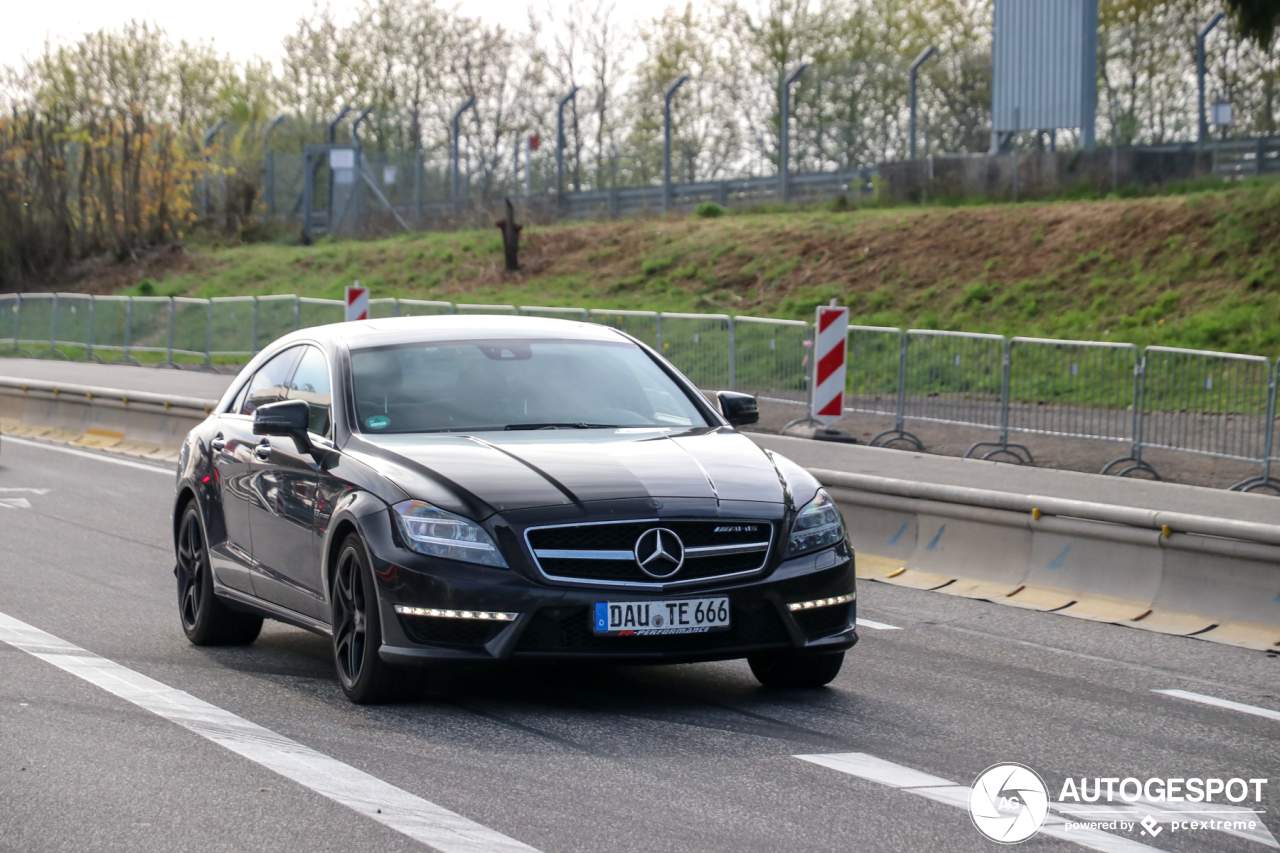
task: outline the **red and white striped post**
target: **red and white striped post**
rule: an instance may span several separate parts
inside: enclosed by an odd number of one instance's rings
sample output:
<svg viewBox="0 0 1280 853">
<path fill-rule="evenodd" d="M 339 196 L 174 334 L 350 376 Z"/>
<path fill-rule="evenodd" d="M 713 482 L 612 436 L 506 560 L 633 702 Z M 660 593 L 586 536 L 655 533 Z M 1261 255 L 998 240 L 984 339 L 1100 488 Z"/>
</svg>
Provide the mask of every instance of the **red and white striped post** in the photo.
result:
<svg viewBox="0 0 1280 853">
<path fill-rule="evenodd" d="M 846 380 L 847 341 L 849 312 L 847 307 L 821 306 L 817 308 L 815 352 L 814 391 L 812 397 L 812 418 L 823 423 L 829 427 L 843 417 Z"/>
<path fill-rule="evenodd" d="M 347 286 L 345 289 L 346 321 L 368 320 L 369 287 L 360 286 L 358 281 L 352 286 Z"/>
</svg>

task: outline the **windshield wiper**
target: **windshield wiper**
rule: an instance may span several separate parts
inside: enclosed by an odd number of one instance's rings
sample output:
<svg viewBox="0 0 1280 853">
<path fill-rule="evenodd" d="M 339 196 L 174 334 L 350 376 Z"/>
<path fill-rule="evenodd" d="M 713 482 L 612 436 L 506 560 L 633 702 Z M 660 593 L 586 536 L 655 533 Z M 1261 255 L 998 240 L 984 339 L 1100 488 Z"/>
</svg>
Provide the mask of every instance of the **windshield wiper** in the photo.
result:
<svg viewBox="0 0 1280 853">
<path fill-rule="evenodd" d="M 533 423 L 509 424 L 505 426 L 503 430 L 532 430 L 568 428 L 579 429 L 616 428 L 616 425 L 602 424 L 590 424 L 582 422 L 550 422 L 548 423 Z"/>
</svg>

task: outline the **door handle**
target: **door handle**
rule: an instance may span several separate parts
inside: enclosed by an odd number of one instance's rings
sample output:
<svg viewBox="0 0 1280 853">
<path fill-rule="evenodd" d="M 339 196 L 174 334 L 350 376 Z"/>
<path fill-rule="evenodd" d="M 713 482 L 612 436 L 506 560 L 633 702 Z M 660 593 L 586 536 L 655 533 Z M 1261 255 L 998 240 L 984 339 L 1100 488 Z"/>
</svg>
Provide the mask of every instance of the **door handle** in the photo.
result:
<svg viewBox="0 0 1280 853">
<path fill-rule="evenodd" d="M 267 459 L 271 454 L 273 449 L 271 444 L 265 439 L 255 446 L 255 453 L 259 459 Z"/>
<path fill-rule="evenodd" d="M 224 436 L 219 432 L 213 439 L 210 444 L 211 449 L 216 453 L 220 453 L 224 450 L 226 443 Z"/>
</svg>

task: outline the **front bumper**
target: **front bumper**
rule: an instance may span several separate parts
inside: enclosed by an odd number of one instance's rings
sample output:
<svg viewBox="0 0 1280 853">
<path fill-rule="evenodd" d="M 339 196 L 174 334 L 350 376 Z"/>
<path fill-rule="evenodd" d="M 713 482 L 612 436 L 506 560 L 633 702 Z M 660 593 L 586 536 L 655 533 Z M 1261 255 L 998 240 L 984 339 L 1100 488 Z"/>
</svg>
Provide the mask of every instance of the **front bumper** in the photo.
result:
<svg viewBox="0 0 1280 853">
<path fill-rule="evenodd" d="M 485 661 L 523 659 L 647 663 L 680 663 L 732 659 L 770 651 L 838 652 L 850 648 L 858 641 L 855 626 L 856 601 L 792 612 L 787 604 L 855 594 L 854 556 L 846 544 L 784 562 L 759 577 L 731 583 L 711 583 L 673 593 L 635 593 L 620 589 L 551 583 L 520 566 L 500 569 L 430 558 L 404 548 L 393 531 L 387 513 L 377 513 L 363 519 L 376 582 L 383 634 L 380 657 L 397 665 L 422 665 L 445 661 Z M 728 596 L 731 609 L 730 630 L 699 634 L 615 637 L 594 635 L 591 626 L 591 610 L 597 601 L 666 600 Z M 513 621 L 400 614 L 395 605 L 423 609 L 518 614 Z"/>
</svg>

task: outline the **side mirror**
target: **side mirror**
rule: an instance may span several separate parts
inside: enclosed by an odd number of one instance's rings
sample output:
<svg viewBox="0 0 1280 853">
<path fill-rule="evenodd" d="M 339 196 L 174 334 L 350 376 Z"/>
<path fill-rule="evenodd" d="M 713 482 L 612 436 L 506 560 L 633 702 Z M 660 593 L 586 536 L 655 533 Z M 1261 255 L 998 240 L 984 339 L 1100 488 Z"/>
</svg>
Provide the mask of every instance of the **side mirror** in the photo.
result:
<svg viewBox="0 0 1280 853">
<path fill-rule="evenodd" d="M 309 453 L 313 450 L 308 435 L 308 427 L 310 420 L 310 405 L 304 400 L 286 400 L 262 406 L 254 411 L 253 431 L 254 435 L 281 436 L 292 438 L 300 452 Z"/>
<path fill-rule="evenodd" d="M 733 392 L 722 391 L 717 393 L 717 398 L 721 413 L 728 422 L 735 427 L 758 423 L 759 419 L 758 404 L 756 398 L 750 395 Z"/>
</svg>

